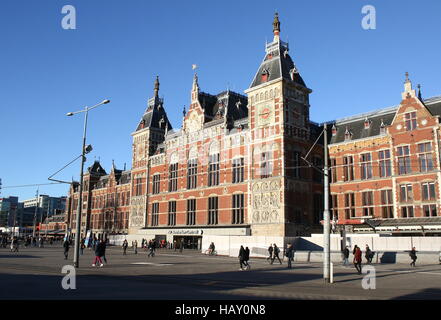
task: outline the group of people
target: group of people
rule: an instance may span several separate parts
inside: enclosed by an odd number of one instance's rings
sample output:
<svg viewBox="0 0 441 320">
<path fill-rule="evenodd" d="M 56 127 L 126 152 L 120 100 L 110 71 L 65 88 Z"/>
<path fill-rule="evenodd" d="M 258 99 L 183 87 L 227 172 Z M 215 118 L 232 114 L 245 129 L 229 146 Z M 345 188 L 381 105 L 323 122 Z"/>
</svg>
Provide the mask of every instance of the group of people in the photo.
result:
<svg viewBox="0 0 441 320">
<path fill-rule="evenodd" d="M 353 263 L 359 275 L 360 274 L 362 273 L 362 252 L 360 248 L 356 245 L 355 245 L 352 254 L 353 252 L 354 260 L 353 258 Z M 365 254 L 366 263 L 371 265 L 374 255 L 375 257 L 375 253 L 370 249 L 368 245 L 366 245 Z M 343 251 L 343 265 L 346 266 L 349 264 L 349 255 L 350 251 L 348 246 L 347 245 Z M 412 261 L 411 260 L 410 266 L 411 266 L 415 267 L 415 263 L 417 259 L 416 251 L 415 247 L 411 247 L 413 248 L 409 251 L 409 255 Z"/>
<path fill-rule="evenodd" d="M 246 270 L 250 270 L 249 260 L 250 256 L 250 251 L 248 247 L 245 248 L 241 245 L 238 256 L 240 265 L 240 271 Z M 275 244 L 271 244 L 268 249 L 269 257 L 266 258 L 272 265 L 276 258 L 282 265 L 282 261 L 280 258 L 280 248 Z M 292 262 L 294 258 L 294 246 L 290 243 L 288 243 L 285 251 L 285 255 L 288 261 L 288 268 L 291 269 L 292 267 Z"/>
</svg>

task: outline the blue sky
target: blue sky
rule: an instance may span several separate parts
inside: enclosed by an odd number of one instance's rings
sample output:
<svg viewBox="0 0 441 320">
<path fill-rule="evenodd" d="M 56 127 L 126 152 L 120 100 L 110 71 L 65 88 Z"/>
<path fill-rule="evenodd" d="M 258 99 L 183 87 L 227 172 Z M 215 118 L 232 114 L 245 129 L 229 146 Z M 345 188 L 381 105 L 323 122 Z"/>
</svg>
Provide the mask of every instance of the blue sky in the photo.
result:
<svg viewBox="0 0 441 320">
<path fill-rule="evenodd" d="M 441 28 L 439 22 L 441 1 L 377 0 L 239 1 L 49 0 L 42 1 L 2 0 L 0 6 L 0 113 L 1 135 L 0 177 L 4 187 L 48 182 L 46 178 L 77 156 L 81 151 L 83 116 L 65 117 L 66 113 L 110 98 L 111 103 L 92 111 L 89 116 L 88 141 L 95 148 L 88 158 L 87 165 L 99 158 L 106 170 L 110 169 L 113 158 L 118 168 L 131 167 L 131 136 L 145 108 L 147 99 L 152 96 L 154 77 L 159 74 L 166 109 L 174 127 L 180 128 L 182 120 L 182 107 L 188 107 L 193 73 L 190 65 L 197 64 L 200 88 L 205 92 L 216 94 L 228 88 L 242 93 L 248 87 L 263 57 L 265 40 L 272 40 L 272 22 L 275 9 L 279 12 L 281 23 L 281 39 L 290 43 L 290 52 L 304 80 L 313 91 L 311 98 L 311 120 L 321 122 L 399 104 L 405 74 L 407 70 L 414 85 L 421 83 L 424 97 L 441 95 L 440 76 Z M 377 30 L 363 30 L 361 8 L 366 5 L 374 5 L 377 13 Z M 61 26 L 63 5 L 73 5 L 77 12 L 76 30 L 64 30 Z M 22 200 L 35 196 L 36 187 L 2 189 L 1 196 L 17 195 Z M 67 185 L 40 186 L 40 193 L 62 196 L 67 193 Z M 79 177 L 79 161 L 56 176 L 66 180 Z"/>
</svg>

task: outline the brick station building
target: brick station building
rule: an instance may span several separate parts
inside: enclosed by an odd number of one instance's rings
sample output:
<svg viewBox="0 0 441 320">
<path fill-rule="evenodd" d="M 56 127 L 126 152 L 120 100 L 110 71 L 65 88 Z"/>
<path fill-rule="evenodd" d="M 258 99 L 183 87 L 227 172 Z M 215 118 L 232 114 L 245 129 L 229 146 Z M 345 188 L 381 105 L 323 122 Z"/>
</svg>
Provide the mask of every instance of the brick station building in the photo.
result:
<svg viewBox="0 0 441 320">
<path fill-rule="evenodd" d="M 356 232 L 368 232 L 391 233 L 395 235 L 440 235 L 441 228 L 440 196 L 441 192 L 440 135 L 441 97 L 423 100 L 420 92 L 413 90 L 407 73 L 401 103 L 397 106 L 335 121 L 332 130 L 332 138 L 329 147 L 329 154 L 331 166 L 331 194 L 332 212 L 337 222 L 338 229 Z"/>
<path fill-rule="evenodd" d="M 148 100 L 146 109 L 132 136 L 132 170 L 120 173 L 119 181 L 114 168 L 109 176 L 97 162 L 89 169 L 85 178 L 82 228 L 105 236 L 115 229 L 141 238 L 183 242 L 192 249 L 200 246 L 203 235 L 256 236 L 277 236 L 284 237 L 309 234 L 316 227 L 320 230 L 319 222 L 323 208 L 323 194 L 322 175 L 300 159 L 307 154 L 320 132 L 319 126 L 309 120 L 309 95 L 312 91 L 305 84 L 289 54 L 289 45 L 280 39 L 280 22 L 276 13 L 273 23 L 274 40 L 266 45 L 264 58 L 244 95 L 228 90 L 215 95 L 200 91 L 198 76 L 194 74 L 188 111 L 184 111 L 181 128 L 174 131 L 168 119 L 163 100 L 159 96 L 159 78 L 155 80 L 153 97 Z M 75 216 L 78 193 L 77 186 L 72 186 L 68 203 L 68 224 L 75 233 Z M 323 164 L 323 146 L 318 143 L 309 154 L 307 160 L 319 166 Z M 125 197 L 125 202 L 114 201 L 119 189 Z M 116 229 L 115 221 L 123 222 Z"/>
</svg>

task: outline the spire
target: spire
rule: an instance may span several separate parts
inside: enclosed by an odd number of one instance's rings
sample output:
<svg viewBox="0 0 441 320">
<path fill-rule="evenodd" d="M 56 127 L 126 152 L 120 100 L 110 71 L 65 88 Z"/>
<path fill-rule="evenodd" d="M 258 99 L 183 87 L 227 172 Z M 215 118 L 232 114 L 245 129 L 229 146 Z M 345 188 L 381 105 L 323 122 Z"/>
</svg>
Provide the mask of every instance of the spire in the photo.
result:
<svg viewBox="0 0 441 320">
<path fill-rule="evenodd" d="M 409 78 L 409 73 L 407 72 L 406 71 L 405 76 L 406 78 L 404 84 L 404 91 L 402 94 L 402 98 L 403 100 L 407 98 L 408 97 L 415 97 L 416 95 L 415 89 L 414 91 L 412 88 L 412 84 Z"/>
<path fill-rule="evenodd" d="M 279 40 L 280 30 L 280 23 L 277 11 L 274 16 L 273 25 L 274 41 L 278 41 Z"/>
<path fill-rule="evenodd" d="M 191 98 L 192 103 L 196 102 L 198 99 L 199 92 L 198 77 L 196 72 L 194 75 L 192 89 L 192 93 L 191 95 L 192 99 Z"/>
<path fill-rule="evenodd" d="M 160 83 L 159 82 L 159 76 L 157 76 L 154 84 L 154 97 L 158 97 L 159 87 Z"/>
<path fill-rule="evenodd" d="M 421 87 L 421 85 L 419 84 L 417 85 L 418 91 L 418 96 L 419 100 L 423 101 L 422 100 Z"/>
<path fill-rule="evenodd" d="M 185 118 L 186 114 L 186 109 L 184 105 L 183 110 L 183 115 Z"/>
</svg>

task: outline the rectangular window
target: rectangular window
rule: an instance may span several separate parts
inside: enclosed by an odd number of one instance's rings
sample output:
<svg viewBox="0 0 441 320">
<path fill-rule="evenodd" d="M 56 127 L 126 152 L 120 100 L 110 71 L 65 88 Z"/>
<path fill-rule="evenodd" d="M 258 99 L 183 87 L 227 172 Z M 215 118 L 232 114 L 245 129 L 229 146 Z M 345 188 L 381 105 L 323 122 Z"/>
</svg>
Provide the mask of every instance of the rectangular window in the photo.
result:
<svg viewBox="0 0 441 320">
<path fill-rule="evenodd" d="M 208 205 L 209 203 L 208 210 L 208 224 L 210 225 L 214 225 L 218 224 L 218 197 L 210 197 L 208 200 Z"/>
<path fill-rule="evenodd" d="M 436 184 L 432 182 L 430 183 L 423 183 L 422 186 L 422 199 L 427 201 L 428 200 L 436 200 L 435 185 Z"/>
<path fill-rule="evenodd" d="M 374 216 L 373 196 L 373 192 L 371 191 L 367 191 L 369 192 L 362 192 L 362 202 L 363 216 Z"/>
<path fill-rule="evenodd" d="M 335 218 L 336 219 L 338 219 L 338 195 L 334 194 L 330 196 L 330 206 L 331 216 L 331 220 Z"/>
<path fill-rule="evenodd" d="M 423 143 L 418 145 L 418 156 L 420 172 L 426 172 L 431 171 L 434 169 L 433 165 L 433 161 L 431 143 Z"/>
<path fill-rule="evenodd" d="M 410 158 L 410 150 L 409 146 L 403 146 L 397 148 L 398 168 L 398 172 L 400 175 L 412 173 L 411 167 Z"/>
<path fill-rule="evenodd" d="M 360 162 L 361 166 L 361 179 L 363 180 L 372 178 L 372 171 L 371 154 L 369 153 L 363 153 L 365 154 L 361 154 Z"/>
<path fill-rule="evenodd" d="M 176 225 L 176 201 L 169 201 L 168 212 L 168 224 L 169 226 L 173 226 Z"/>
<path fill-rule="evenodd" d="M 353 157 L 351 156 L 345 156 L 347 157 L 343 157 L 343 168 L 344 172 L 343 173 L 343 177 L 345 182 L 354 180 L 354 174 L 353 169 L 354 171 L 353 162 Z"/>
<path fill-rule="evenodd" d="M 382 150 L 384 151 L 379 151 L 379 161 L 380 173 L 380 177 L 390 177 L 391 175 L 391 169 L 390 154 L 390 150 Z"/>
<path fill-rule="evenodd" d="M 415 112 L 410 112 L 405 114 L 405 118 L 406 130 L 409 131 L 416 129 L 417 124 L 416 117 L 416 112 L 414 111 Z"/>
<path fill-rule="evenodd" d="M 240 183 L 244 181 L 244 158 L 237 158 L 239 159 L 234 159 L 232 163 L 232 175 L 233 175 L 232 179 L 232 183 Z"/>
<path fill-rule="evenodd" d="M 219 163 L 220 155 L 218 154 L 213 154 L 209 156 L 209 167 L 208 176 L 209 174 L 208 181 L 208 186 L 214 186 L 219 185 L 219 167 L 220 169 Z"/>
<path fill-rule="evenodd" d="M 244 194 L 234 194 L 232 198 L 232 205 L 233 203 L 232 210 L 232 224 L 243 224 L 244 222 Z"/>
<path fill-rule="evenodd" d="M 143 195 L 142 194 L 142 177 L 140 176 L 133 178 L 135 179 L 134 184 L 135 189 L 134 192 L 135 196 Z M 107 204 L 106 205 L 107 207 Z"/>
<path fill-rule="evenodd" d="M 188 161 L 187 181 L 187 189 L 193 189 L 197 187 L 197 159 L 192 159 Z"/>
<path fill-rule="evenodd" d="M 401 207 L 401 212 L 402 218 L 410 218 L 414 217 L 414 210 L 413 206 L 403 206 L 405 207 Z"/>
<path fill-rule="evenodd" d="M 337 175 L 337 166 L 335 157 L 330 159 L 331 181 L 329 182 L 334 183 L 338 182 Z"/>
<path fill-rule="evenodd" d="M 436 204 L 431 204 L 429 205 L 423 205 L 423 210 L 425 218 L 426 217 L 436 217 L 437 215 L 437 209 Z"/>
<path fill-rule="evenodd" d="M 188 199 L 187 202 L 187 225 L 195 225 L 196 223 L 196 199 Z"/>
<path fill-rule="evenodd" d="M 406 185 L 400 185 L 400 202 L 412 202 L 413 200 L 413 191 L 411 183 Z"/>
<path fill-rule="evenodd" d="M 348 193 L 346 194 L 345 195 L 345 215 L 346 219 L 351 219 L 349 218 L 355 217 L 355 194 L 353 193 Z"/>
<path fill-rule="evenodd" d="M 159 220 L 159 203 L 153 203 L 152 206 L 152 220 L 151 225 L 154 226 L 158 226 Z"/>
<path fill-rule="evenodd" d="M 393 218 L 393 204 L 392 191 L 391 189 L 389 190 L 381 190 L 381 206 L 382 218 Z"/>
<path fill-rule="evenodd" d="M 271 176 L 272 170 L 270 154 L 270 152 L 263 152 L 262 154 L 261 152 L 260 171 L 260 178 L 268 178 Z"/>
<path fill-rule="evenodd" d="M 174 163 L 169 166 L 169 192 L 177 191 L 178 173 L 178 163 Z"/>
<path fill-rule="evenodd" d="M 155 174 L 153 177 L 153 194 L 157 194 L 160 193 L 160 176 L 159 174 Z"/>
<path fill-rule="evenodd" d="M 293 156 L 293 165 L 292 174 L 293 178 L 300 178 L 300 174 L 301 170 L 300 166 L 301 162 L 301 153 L 298 151 L 294 151 Z"/>
</svg>

